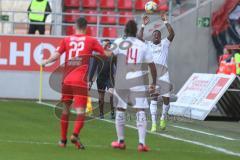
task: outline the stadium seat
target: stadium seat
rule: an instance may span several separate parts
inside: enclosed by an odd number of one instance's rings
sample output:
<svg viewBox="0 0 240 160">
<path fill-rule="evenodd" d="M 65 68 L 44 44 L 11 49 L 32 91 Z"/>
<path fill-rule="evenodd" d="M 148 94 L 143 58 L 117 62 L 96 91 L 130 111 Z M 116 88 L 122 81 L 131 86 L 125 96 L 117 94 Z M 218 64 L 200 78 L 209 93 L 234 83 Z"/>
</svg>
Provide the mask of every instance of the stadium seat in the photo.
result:
<svg viewBox="0 0 240 160">
<path fill-rule="evenodd" d="M 160 0 L 159 3 L 158 7 L 159 5 L 158 10 L 161 11 L 168 11 L 168 4 L 167 0 Z"/>
<path fill-rule="evenodd" d="M 100 0 L 100 8 L 105 9 L 114 9 L 115 7 L 115 0 Z"/>
<path fill-rule="evenodd" d="M 129 20 L 133 19 L 133 15 L 132 12 L 120 12 L 119 23 L 121 25 L 125 25 Z M 131 16 L 129 17 L 120 17 L 122 16 Z"/>
<path fill-rule="evenodd" d="M 115 38 L 118 37 L 117 28 L 113 27 L 115 28 L 104 27 L 106 28 L 103 28 L 102 34 L 102 38 L 103 37 Z"/>
<path fill-rule="evenodd" d="M 148 1 L 144 0 L 136 0 L 135 3 L 135 9 L 138 10 L 145 10 L 145 3 Z"/>
<path fill-rule="evenodd" d="M 118 9 L 131 10 L 133 7 L 132 0 L 118 0 Z"/>
<path fill-rule="evenodd" d="M 96 37 L 97 35 L 97 27 L 95 26 L 88 26 L 87 29 L 86 34 L 90 36 Z"/>
<path fill-rule="evenodd" d="M 67 35 L 71 35 L 75 34 L 75 30 L 74 26 L 66 26 L 65 29 L 65 34 Z"/>
<path fill-rule="evenodd" d="M 82 0 L 82 6 L 85 8 L 97 8 L 98 4 L 97 6 L 97 0 Z"/>
<path fill-rule="evenodd" d="M 79 8 L 80 6 L 80 0 L 64 0 L 64 6 L 67 7 L 74 7 Z"/>
<path fill-rule="evenodd" d="M 160 11 L 168 11 L 169 8 L 168 5 L 160 5 L 158 9 Z"/>
<path fill-rule="evenodd" d="M 96 24 L 97 22 L 97 16 L 95 15 L 86 15 L 85 17 L 88 22 L 89 23 Z M 89 11 L 85 11 L 84 13 L 89 14 L 96 14 L 99 12 L 95 10 L 87 10 Z"/>
<path fill-rule="evenodd" d="M 116 17 L 114 16 L 108 16 L 111 15 L 116 15 L 117 13 L 113 11 L 103 11 L 102 14 L 103 14 L 100 21 L 101 24 L 116 24 Z"/>
<path fill-rule="evenodd" d="M 160 4 L 162 0 L 154 0 L 152 1 L 159 5 L 159 2 Z"/>
<path fill-rule="evenodd" d="M 77 9 L 69 9 L 64 12 L 67 13 L 64 17 L 64 21 L 68 23 L 76 22 L 75 21 L 76 19 L 80 17 L 80 11 Z M 71 14 L 72 13 L 74 14 Z"/>
</svg>

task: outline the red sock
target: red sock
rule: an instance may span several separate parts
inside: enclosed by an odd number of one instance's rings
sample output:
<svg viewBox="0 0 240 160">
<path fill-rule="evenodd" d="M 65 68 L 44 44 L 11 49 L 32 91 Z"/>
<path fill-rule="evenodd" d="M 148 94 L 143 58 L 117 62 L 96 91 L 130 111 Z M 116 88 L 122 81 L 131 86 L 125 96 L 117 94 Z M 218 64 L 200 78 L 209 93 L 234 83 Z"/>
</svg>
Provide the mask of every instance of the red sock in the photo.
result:
<svg viewBox="0 0 240 160">
<path fill-rule="evenodd" d="M 61 140 L 67 140 L 67 136 L 68 126 L 69 121 L 68 123 L 69 116 L 65 114 L 62 114 L 61 119 Z"/>
<path fill-rule="evenodd" d="M 79 135 L 80 132 L 84 125 L 85 115 L 81 114 L 79 115 L 77 115 L 77 117 L 75 121 L 74 128 L 74 129 L 73 133 L 77 135 Z"/>
</svg>

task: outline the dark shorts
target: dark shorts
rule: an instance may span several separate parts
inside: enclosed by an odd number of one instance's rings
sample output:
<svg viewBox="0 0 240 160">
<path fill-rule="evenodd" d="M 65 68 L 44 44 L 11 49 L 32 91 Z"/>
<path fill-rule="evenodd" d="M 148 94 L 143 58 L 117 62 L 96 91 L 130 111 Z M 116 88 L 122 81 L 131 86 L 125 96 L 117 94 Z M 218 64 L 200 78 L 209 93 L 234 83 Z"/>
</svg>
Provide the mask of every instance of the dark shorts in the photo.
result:
<svg viewBox="0 0 240 160">
<path fill-rule="evenodd" d="M 102 79 L 98 78 L 97 81 L 97 86 L 98 90 L 103 91 L 103 93 L 106 89 L 113 88 L 113 86 L 112 82 L 108 79 Z"/>
<path fill-rule="evenodd" d="M 40 34 L 42 35 L 45 34 L 45 24 L 30 24 L 28 34 L 35 34 L 37 30 L 39 33 Z"/>
</svg>

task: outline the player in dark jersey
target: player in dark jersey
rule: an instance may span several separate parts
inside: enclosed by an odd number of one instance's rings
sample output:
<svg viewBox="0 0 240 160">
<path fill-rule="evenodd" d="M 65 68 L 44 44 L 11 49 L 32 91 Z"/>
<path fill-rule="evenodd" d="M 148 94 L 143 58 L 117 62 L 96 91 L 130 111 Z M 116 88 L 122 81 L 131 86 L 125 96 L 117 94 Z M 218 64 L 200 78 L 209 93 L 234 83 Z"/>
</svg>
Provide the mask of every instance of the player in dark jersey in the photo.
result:
<svg viewBox="0 0 240 160">
<path fill-rule="evenodd" d="M 113 78 L 114 70 L 113 57 L 109 57 L 104 59 L 105 60 L 101 60 L 96 57 L 97 58 L 93 58 L 93 63 L 92 67 L 90 71 L 89 78 L 90 85 L 92 85 L 94 76 L 96 71 L 97 71 L 97 78 L 96 83 L 97 81 L 97 86 L 99 97 L 99 107 L 100 113 L 99 117 L 102 119 L 104 119 L 104 104 L 105 90 L 111 88 L 113 88 L 114 84 L 114 76 Z M 111 119 L 115 119 L 114 114 L 113 100 L 113 96 L 111 93 L 110 97 L 111 113 Z M 111 46 L 111 42 L 109 39 L 105 39 L 104 41 L 103 39 L 103 45 L 104 49 L 109 49 Z"/>
<path fill-rule="evenodd" d="M 66 147 L 67 141 L 67 135 L 69 120 L 70 109 L 73 108 L 77 113 L 74 125 L 74 128 L 71 137 L 71 142 L 75 145 L 77 149 L 84 149 L 84 146 L 80 143 L 79 139 L 79 135 L 84 125 L 85 117 L 85 112 L 87 104 L 88 89 L 88 85 L 87 76 L 89 65 L 89 59 L 88 57 L 92 56 L 92 52 L 94 51 L 98 53 L 103 56 L 104 55 L 110 56 L 112 54 L 109 52 L 104 50 L 104 49 L 101 45 L 96 38 L 86 35 L 87 23 L 86 18 L 79 18 L 76 22 L 76 34 L 65 38 L 61 41 L 60 45 L 57 49 L 55 53 L 48 59 L 43 61 L 42 65 L 44 66 L 59 59 L 62 54 L 66 54 L 65 65 L 65 71 L 72 67 L 71 62 L 74 60 L 79 60 L 80 64 L 68 73 L 63 73 L 64 76 L 62 84 L 62 96 L 61 101 L 65 106 L 62 111 L 60 126 L 61 126 L 61 139 L 59 143 L 59 147 Z M 81 90 L 81 94 L 79 93 Z"/>
</svg>

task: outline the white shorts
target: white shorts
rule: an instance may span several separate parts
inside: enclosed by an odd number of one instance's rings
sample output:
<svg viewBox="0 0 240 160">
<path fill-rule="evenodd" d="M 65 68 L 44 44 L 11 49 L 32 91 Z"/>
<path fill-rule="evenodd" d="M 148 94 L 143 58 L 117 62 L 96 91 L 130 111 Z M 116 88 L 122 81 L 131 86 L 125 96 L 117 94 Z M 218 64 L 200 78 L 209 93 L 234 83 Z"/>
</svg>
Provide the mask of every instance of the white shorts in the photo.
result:
<svg viewBox="0 0 240 160">
<path fill-rule="evenodd" d="M 114 90 L 114 103 L 116 107 L 116 108 L 120 108 L 127 109 L 128 104 L 134 108 L 146 109 L 149 108 L 149 105 L 147 97 L 142 97 L 144 96 L 138 97 L 136 97 L 135 92 L 129 91 L 125 91 L 117 90 L 119 91 Z"/>
<path fill-rule="evenodd" d="M 166 72 L 163 76 L 159 77 L 158 76 L 158 81 L 161 80 L 159 81 L 163 81 L 162 85 L 168 84 L 170 85 L 166 85 L 166 88 L 164 88 L 164 93 L 161 93 L 161 88 L 160 91 L 160 96 L 165 97 L 170 97 L 171 95 L 172 86 L 171 88 L 172 85 L 170 83 L 169 72 Z M 160 88 L 163 87 L 163 85 L 162 87 L 160 82 Z"/>
</svg>

